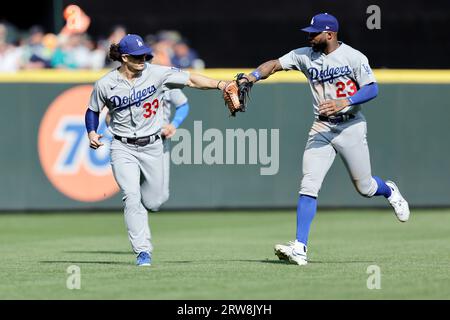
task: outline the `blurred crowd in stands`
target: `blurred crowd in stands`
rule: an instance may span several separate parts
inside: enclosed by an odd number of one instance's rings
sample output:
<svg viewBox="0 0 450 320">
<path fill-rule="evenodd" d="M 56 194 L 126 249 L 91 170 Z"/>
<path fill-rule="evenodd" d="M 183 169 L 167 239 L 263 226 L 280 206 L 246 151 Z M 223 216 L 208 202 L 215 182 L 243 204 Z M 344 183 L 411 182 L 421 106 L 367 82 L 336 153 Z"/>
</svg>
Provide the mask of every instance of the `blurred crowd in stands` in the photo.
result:
<svg viewBox="0 0 450 320">
<path fill-rule="evenodd" d="M 87 32 L 82 33 L 58 34 L 49 33 L 40 26 L 33 26 L 26 32 L 22 32 L 7 22 L 0 22 L 0 72 L 13 72 L 30 69 L 73 69 L 96 70 L 115 67 L 117 62 L 112 62 L 108 57 L 109 46 L 113 43 L 118 43 L 122 37 L 129 33 L 125 26 L 114 26 L 109 35 L 95 41 Z M 143 35 L 144 39 L 154 50 L 154 57 L 152 63 L 183 68 L 203 69 L 205 65 L 195 50 L 190 47 L 187 41 L 178 31 L 170 30 L 161 30 L 155 34 Z"/>
</svg>

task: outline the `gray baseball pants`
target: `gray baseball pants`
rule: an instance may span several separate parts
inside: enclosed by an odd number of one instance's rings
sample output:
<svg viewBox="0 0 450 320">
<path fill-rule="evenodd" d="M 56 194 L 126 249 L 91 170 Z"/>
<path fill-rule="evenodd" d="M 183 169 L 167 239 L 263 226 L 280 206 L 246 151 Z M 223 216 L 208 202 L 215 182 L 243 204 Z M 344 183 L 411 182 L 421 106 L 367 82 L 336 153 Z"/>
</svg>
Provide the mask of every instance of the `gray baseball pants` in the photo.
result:
<svg viewBox="0 0 450 320">
<path fill-rule="evenodd" d="M 162 199 L 162 203 L 166 202 L 169 198 L 170 194 L 169 188 L 170 176 L 170 164 L 171 160 L 170 155 L 170 139 L 163 139 L 163 174 L 164 178 L 163 178 Z"/>
<path fill-rule="evenodd" d="M 163 201 L 162 188 L 164 182 L 162 154 L 163 156 L 163 146 L 160 138 L 154 142 L 143 147 L 125 143 L 121 141 L 113 139 L 111 146 L 111 163 L 114 176 L 123 194 L 124 212 L 124 216 L 129 238 L 132 248 L 135 253 L 146 252 L 152 253 L 153 247 L 151 241 L 151 233 L 148 221 L 148 214 L 147 209 L 154 211 L 158 210 Z"/>
<path fill-rule="evenodd" d="M 375 193 L 378 187 L 376 182 L 372 177 L 369 150 L 366 137 L 367 131 L 367 125 L 364 116 L 359 111 L 355 118 L 339 124 L 332 124 L 317 120 L 314 122 L 309 134 L 303 157 L 303 176 L 301 184 L 300 194 L 317 197 L 323 181 L 335 158 L 336 154 L 340 155 L 349 173 L 356 190 L 362 195 L 366 197 L 372 197 Z"/>
</svg>

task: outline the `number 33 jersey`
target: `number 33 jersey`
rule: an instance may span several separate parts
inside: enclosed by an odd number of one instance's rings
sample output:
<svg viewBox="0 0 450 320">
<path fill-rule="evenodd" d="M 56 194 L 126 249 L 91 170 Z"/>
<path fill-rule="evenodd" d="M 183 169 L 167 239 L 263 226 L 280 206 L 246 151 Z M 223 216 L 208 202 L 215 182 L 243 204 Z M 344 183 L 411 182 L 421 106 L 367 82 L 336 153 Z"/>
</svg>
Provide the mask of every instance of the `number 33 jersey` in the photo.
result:
<svg viewBox="0 0 450 320">
<path fill-rule="evenodd" d="M 183 88 L 187 83 L 189 79 L 189 73 L 178 69 L 164 66 L 154 65 L 146 63 L 144 69 L 140 75 L 132 82 L 128 80 L 116 69 L 111 71 L 95 83 L 94 89 L 90 97 L 89 108 L 96 112 L 100 112 L 104 106 L 107 107 L 111 116 L 110 127 L 112 134 L 123 137 L 132 138 L 148 136 L 160 132 L 163 119 L 163 107 L 164 93 L 169 90 L 177 88 Z"/>
<path fill-rule="evenodd" d="M 357 50 L 339 41 L 340 46 L 335 50 L 327 55 L 322 52 L 315 51 L 310 47 L 305 47 L 296 49 L 279 58 L 280 64 L 284 70 L 298 70 L 307 76 L 313 96 L 314 115 L 318 115 L 318 105 L 325 100 L 344 99 L 352 96 L 363 86 L 376 81 L 366 56 Z M 357 113 L 360 109 L 360 105 L 354 105 L 347 113 Z"/>
</svg>

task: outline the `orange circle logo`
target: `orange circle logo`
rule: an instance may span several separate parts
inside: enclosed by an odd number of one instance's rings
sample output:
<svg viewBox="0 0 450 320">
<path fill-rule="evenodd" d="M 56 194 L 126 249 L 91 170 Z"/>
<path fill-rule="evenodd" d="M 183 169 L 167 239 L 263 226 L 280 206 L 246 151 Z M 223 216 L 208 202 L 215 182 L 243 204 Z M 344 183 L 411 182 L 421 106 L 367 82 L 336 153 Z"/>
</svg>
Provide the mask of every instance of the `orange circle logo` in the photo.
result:
<svg viewBox="0 0 450 320">
<path fill-rule="evenodd" d="M 86 202 L 94 202 L 104 200 L 116 194 L 119 190 L 112 173 L 109 150 L 111 135 L 105 124 L 106 111 L 101 114 L 98 132 L 104 135 L 101 140 L 105 145 L 96 150 L 89 148 L 89 142 L 86 131 L 84 117 L 93 86 L 89 85 L 82 85 L 69 89 L 58 96 L 48 108 L 41 122 L 38 137 L 38 148 L 41 165 L 46 175 L 56 189 L 65 195 L 75 200 Z"/>
</svg>

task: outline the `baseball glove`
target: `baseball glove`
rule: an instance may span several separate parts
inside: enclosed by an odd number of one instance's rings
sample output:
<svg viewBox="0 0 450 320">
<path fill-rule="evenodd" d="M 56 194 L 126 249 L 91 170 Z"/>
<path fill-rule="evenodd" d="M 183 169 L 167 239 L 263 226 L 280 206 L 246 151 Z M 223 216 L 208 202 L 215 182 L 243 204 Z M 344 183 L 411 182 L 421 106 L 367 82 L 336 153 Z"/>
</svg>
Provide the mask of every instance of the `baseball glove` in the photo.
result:
<svg viewBox="0 0 450 320">
<path fill-rule="evenodd" d="M 227 83 L 223 90 L 223 96 L 225 103 L 230 112 L 230 115 L 234 117 L 237 112 L 245 112 L 248 103 L 250 91 L 253 85 L 253 83 L 242 73 L 236 74 L 236 80 L 231 81 Z"/>
</svg>

